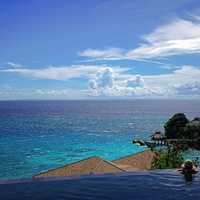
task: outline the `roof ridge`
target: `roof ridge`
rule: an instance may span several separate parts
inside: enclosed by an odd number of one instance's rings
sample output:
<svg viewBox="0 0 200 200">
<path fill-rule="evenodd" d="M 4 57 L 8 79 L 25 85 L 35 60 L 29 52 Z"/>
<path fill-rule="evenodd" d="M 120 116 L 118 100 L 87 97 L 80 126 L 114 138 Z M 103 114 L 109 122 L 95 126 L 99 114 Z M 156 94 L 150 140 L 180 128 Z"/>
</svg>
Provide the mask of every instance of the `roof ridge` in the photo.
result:
<svg viewBox="0 0 200 200">
<path fill-rule="evenodd" d="M 116 164 L 111 161 L 106 160 L 102 159 L 103 161 L 108 163 L 113 166 L 123 171 L 127 171 L 127 170 L 122 168 L 117 165 L 119 164 Z"/>
<path fill-rule="evenodd" d="M 97 169 L 100 164 L 103 160 L 102 158 L 91 171 L 90 173 L 93 173 L 94 170 Z"/>
<path fill-rule="evenodd" d="M 84 161 L 94 158 L 98 158 L 102 160 L 104 160 L 100 157 L 96 156 L 92 156 L 85 158 L 81 160 L 79 160 L 75 162 L 66 164 L 59 167 L 50 169 L 46 171 L 43 171 L 33 176 L 34 177 L 36 177 L 41 175 L 45 173 L 48 173 L 55 170 L 62 169 L 62 168 L 70 166 L 75 164 L 82 163 L 80 162 Z"/>
</svg>

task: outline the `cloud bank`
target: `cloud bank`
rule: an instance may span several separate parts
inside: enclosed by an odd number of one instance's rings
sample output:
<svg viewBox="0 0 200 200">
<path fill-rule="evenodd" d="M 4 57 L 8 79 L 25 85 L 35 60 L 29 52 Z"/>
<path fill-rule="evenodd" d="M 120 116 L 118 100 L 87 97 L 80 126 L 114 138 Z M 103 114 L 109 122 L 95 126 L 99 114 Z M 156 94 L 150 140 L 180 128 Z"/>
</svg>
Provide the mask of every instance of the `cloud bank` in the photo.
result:
<svg viewBox="0 0 200 200">
<path fill-rule="evenodd" d="M 128 69 L 129 68 L 112 67 L 104 65 L 73 65 L 75 66 L 63 67 L 50 67 L 39 69 L 29 69 L 24 67 L 20 68 L 2 69 L 0 73 L 13 73 L 32 78 L 37 79 L 44 79 L 64 81 L 69 80 L 75 78 L 82 78 L 88 82 L 88 88 L 84 90 L 84 94 L 81 96 L 109 96 L 118 97 L 122 96 L 139 97 L 163 97 L 170 98 L 168 97 L 187 96 L 200 96 L 200 69 L 196 67 L 190 66 L 183 66 L 179 69 L 177 69 L 168 74 L 152 75 L 147 75 L 135 74 Z M 39 88 L 34 93 L 41 96 L 65 96 L 69 94 L 67 89 L 58 90 L 54 89 L 46 90 Z"/>
<path fill-rule="evenodd" d="M 200 69 L 190 66 L 184 66 L 180 69 L 176 70 L 169 74 L 157 75 L 152 76 L 150 75 L 145 75 L 120 73 L 116 73 L 113 69 L 109 67 L 100 69 L 93 78 L 91 78 L 89 82 L 89 86 L 90 94 L 94 96 L 122 96 L 145 97 L 167 97 L 167 98 L 171 97 L 196 95 L 200 95 L 200 79 L 199 81 L 200 73 Z"/>
</svg>

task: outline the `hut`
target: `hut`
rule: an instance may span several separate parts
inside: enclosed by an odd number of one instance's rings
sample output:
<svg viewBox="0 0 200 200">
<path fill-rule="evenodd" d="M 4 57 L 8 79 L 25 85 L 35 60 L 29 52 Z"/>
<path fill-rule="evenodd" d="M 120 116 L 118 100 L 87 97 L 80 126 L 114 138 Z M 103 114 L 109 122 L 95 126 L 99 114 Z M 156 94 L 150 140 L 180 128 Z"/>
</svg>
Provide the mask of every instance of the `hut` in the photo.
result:
<svg viewBox="0 0 200 200">
<path fill-rule="evenodd" d="M 155 132 L 151 137 L 151 140 L 158 141 L 158 140 L 162 140 L 163 137 L 161 132 L 159 131 Z"/>
<path fill-rule="evenodd" d="M 162 145 L 165 139 L 167 139 L 163 136 L 162 132 L 158 131 L 156 132 L 151 136 L 151 140 L 156 142 L 157 143 Z"/>
</svg>

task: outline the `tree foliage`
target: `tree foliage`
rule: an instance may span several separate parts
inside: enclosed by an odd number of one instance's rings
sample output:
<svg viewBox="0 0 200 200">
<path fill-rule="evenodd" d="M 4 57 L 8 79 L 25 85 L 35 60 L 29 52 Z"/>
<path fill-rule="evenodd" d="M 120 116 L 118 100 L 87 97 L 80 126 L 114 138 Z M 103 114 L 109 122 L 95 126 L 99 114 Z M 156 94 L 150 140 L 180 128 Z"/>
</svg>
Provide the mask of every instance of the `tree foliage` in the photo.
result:
<svg viewBox="0 0 200 200">
<path fill-rule="evenodd" d="M 152 163 L 152 169 L 159 169 L 176 168 L 180 168 L 182 163 L 183 163 L 184 159 L 183 158 L 182 152 L 177 149 L 173 147 L 168 147 L 167 149 L 163 149 L 159 151 L 156 151 Z"/>
<path fill-rule="evenodd" d="M 181 113 L 178 113 L 176 114 L 167 121 L 164 126 L 165 131 L 165 135 L 166 137 L 171 139 L 174 138 L 182 138 L 184 130 L 184 129 L 186 125 L 189 121 L 186 117 L 185 114 Z"/>
<path fill-rule="evenodd" d="M 183 158 L 182 153 L 189 148 L 194 148 L 198 150 L 200 150 L 200 118 L 194 118 L 193 120 L 189 121 L 183 113 L 178 113 L 173 116 L 166 122 L 164 126 L 165 132 L 165 136 L 167 139 L 189 139 L 189 141 L 185 140 L 185 142 L 181 142 L 184 140 L 178 140 L 175 142 L 170 144 L 167 148 L 156 151 L 155 150 L 155 155 L 152 162 L 152 169 L 156 169 L 175 168 L 179 168 L 183 162 Z"/>
<path fill-rule="evenodd" d="M 181 113 L 178 113 L 174 115 L 165 123 L 164 127 L 165 131 L 165 137 L 168 139 L 200 139 L 200 118 L 194 118 L 194 119 L 190 121 L 186 118 L 185 114 Z"/>
<path fill-rule="evenodd" d="M 193 120 L 186 124 L 186 126 L 185 126 L 183 134 L 184 138 L 191 139 L 195 139 L 200 138 L 200 118 L 194 118 Z"/>
</svg>

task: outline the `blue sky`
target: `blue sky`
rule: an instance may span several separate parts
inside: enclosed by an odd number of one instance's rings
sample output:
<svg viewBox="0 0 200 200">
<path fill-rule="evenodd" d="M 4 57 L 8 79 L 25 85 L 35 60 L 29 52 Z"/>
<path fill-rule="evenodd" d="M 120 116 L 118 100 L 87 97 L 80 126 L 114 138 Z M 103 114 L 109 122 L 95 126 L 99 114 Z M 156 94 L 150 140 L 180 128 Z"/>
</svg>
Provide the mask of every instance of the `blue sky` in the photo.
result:
<svg viewBox="0 0 200 200">
<path fill-rule="evenodd" d="M 200 98 L 200 63 L 199 59 L 200 47 L 200 2 L 196 0 L 176 0 L 172 1 L 156 0 L 123 0 L 61 0 L 57 1 L 53 0 L 0 0 L 0 99 L 59 99 L 138 98 Z"/>
</svg>

